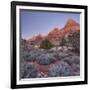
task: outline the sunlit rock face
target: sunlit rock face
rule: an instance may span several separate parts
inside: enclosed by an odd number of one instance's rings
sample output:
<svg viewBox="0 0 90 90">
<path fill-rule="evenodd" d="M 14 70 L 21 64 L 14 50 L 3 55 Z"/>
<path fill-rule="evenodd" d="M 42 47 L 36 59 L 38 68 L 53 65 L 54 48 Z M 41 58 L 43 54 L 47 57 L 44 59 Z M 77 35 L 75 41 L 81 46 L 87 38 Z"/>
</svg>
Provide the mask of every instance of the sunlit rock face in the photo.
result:
<svg viewBox="0 0 90 90">
<path fill-rule="evenodd" d="M 71 19 L 69 19 L 66 23 L 63 28 L 61 28 L 55 27 L 54 29 L 50 30 L 49 34 L 48 32 L 46 36 L 44 36 L 41 34 L 36 35 L 31 38 L 27 40 L 28 44 L 29 46 L 29 44 L 33 46 L 38 47 L 40 46 L 40 44 L 42 41 L 43 40 L 47 38 L 51 41 L 51 43 L 55 45 L 59 45 L 60 43 L 60 39 L 61 41 L 62 37 L 66 36 L 65 37 L 67 40 L 68 36 L 77 31 L 80 30 L 80 24 L 78 24 L 75 20 Z"/>
<path fill-rule="evenodd" d="M 69 19 L 63 28 L 59 29 L 61 28 L 55 28 L 50 32 L 48 33 L 48 37 L 51 41 L 53 44 L 58 45 L 63 36 L 65 36 L 67 38 L 69 34 L 71 34 L 79 30 L 80 30 L 80 26 L 77 22 L 72 19 Z"/>
</svg>

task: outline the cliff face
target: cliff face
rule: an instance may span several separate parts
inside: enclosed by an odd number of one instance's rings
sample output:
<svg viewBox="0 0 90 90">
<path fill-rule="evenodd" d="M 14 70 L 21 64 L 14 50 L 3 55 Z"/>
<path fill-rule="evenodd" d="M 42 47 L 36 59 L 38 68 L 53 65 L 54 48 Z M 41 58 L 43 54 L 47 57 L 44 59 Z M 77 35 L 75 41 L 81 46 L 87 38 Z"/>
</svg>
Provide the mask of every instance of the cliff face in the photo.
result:
<svg viewBox="0 0 90 90">
<path fill-rule="evenodd" d="M 53 30 L 50 32 L 49 32 L 47 36 L 48 38 L 52 43 L 57 45 L 62 37 L 64 36 L 65 32 L 64 30 L 58 28 L 54 28 L 54 30 Z"/>
<path fill-rule="evenodd" d="M 64 27 L 62 28 L 63 29 L 55 28 L 50 32 L 48 33 L 48 37 L 51 41 L 53 44 L 58 44 L 60 40 L 63 36 L 71 34 L 79 30 L 80 30 L 80 25 L 75 21 L 71 19 L 69 20 L 68 20 Z"/>
<path fill-rule="evenodd" d="M 73 33 L 77 31 L 78 30 L 80 30 L 80 25 L 75 21 L 71 19 L 70 20 L 69 19 L 63 29 L 67 32 L 69 33 Z"/>
<path fill-rule="evenodd" d="M 32 45 L 40 45 L 40 44 L 42 41 L 43 40 L 46 38 L 48 38 L 54 45 L 58 45 L 60 41 L 61 38 L 62 40 L 62 37 L 66 36 L 67 38 L 68 35 L 73 33 L 79 30 L 80 30 L 80 26 L 77 22 L 72 19 L 69 19 L 66 23 L 64 27 L 62 28 L 55 28 L 49 32 L 46 36 L 43 36 L 40 34 L 36 36 L 34 36 L 30 39 L 28 41 L 29 44 Z"/>
<path fill-rule="evenodd" d="M 32 45 L 36 45 L 34 44 L 40 45 L 40 44 L 44 38 L 43 36 L 39 34 L 39 35 L 32 37 L 34 38 L 29 39 L 29 43 Z"/>
</svg>

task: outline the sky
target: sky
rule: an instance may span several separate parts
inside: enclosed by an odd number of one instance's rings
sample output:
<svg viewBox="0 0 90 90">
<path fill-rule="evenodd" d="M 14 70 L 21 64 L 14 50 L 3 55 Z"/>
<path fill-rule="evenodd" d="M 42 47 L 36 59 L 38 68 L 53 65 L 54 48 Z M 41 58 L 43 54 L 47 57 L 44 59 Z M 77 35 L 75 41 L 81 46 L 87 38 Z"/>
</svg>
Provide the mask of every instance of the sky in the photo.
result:
<svg viewBox="0 0 90 90">
<path fill-rule="evenodd" d="M 21 27 L 20 25 L 21 33 L 21 38 L 28 39 L 32 37 L 33 36 L 40 34 L 45 35 L 50 31 L 57 27 L 59 28 L 63 28 L 66 23 L 69 19 L 72 19 L 79 23 L 80 23 L 80 14 L 78 13 L 62 12 L 53 12 L 37 11 L 25 10 L 21 10 L 20 13 L 20 23 Z"/>
</svg>

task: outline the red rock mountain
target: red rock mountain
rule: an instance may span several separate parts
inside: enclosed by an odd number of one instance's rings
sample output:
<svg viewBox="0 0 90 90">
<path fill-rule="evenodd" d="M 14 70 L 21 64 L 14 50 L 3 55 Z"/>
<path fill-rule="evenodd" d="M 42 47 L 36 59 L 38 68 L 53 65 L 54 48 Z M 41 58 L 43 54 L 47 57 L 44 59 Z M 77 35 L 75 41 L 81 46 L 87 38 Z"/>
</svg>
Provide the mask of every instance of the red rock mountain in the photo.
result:
<svg viewBox="0 0 90 90">
<path fill-rule="evenodd" d="M 58 28 L 54 28 L 54 31 L 53 29 L 50 33 L 49 31 L 47 38 L 48 36 L 48 38 L 52 43 L 57 45 L 58 43 L 59 45 L 60 38 L 62 38 L 63 37 L 65 32 L 64 31 L 64 30 Z"/>
<path fill-rule="evenodd" d="M 67 28 L 73 26 L 78 26 L 79 24 L 75 21 L 73 19 L 69 19 L 64 27 L 65 28 Z"/>
<path fill-rule="evenodd" d="M 63 29 L 67 32 L 71 32 L 69 33 L 74 32 L 76 32 L 74 31 L 80 30 L 80 24 L 79 24 L 75 21 L 73 19 L 69 19 Z"/>
<path fill-rule="evenodd" d="M 56 45 L 59 44 L 61 38 L 66 35 L 69 34 L 76 32 L 78 30 L 80 30 L 80 24 L 78 24 L 75 20 L 71 19 L 69 19 L 66 23 L 64 27 L 60 29 L 61 28 L 55 28 L 48 33 L 47 36 L 43 36 L 39 34 L 40 35 L 35 36 L 30 39 L 29 40 L 30 44 L 35 45 L 40 45 L 41 41 L 45 39 L 46 38 L 48 38 L 52 43 Z"/>
<path fill-rule="evenodd" d="M 29 43 L 32 45 L 40 45 L 41 41 L 45 38 L 40 34 L 36 36 L 33 36 L 30 40 L 29 38 Z"/>
<path fill-rule="evenodd" d="M 80 30 L 80 26 L 77 22 L 72 19 L 69 19 L 65 25 L 62 29 L 56 28 L 55 27 L 53 31 L 52 29 L 52 31 L 48 33 L 48 37 L 51 41 L 52 43 L 57 45 L 58 44 L 59 44 L 61 38 L 66 35 L 69 34 L 76 32 L 78 30 Z"/>
</svg>

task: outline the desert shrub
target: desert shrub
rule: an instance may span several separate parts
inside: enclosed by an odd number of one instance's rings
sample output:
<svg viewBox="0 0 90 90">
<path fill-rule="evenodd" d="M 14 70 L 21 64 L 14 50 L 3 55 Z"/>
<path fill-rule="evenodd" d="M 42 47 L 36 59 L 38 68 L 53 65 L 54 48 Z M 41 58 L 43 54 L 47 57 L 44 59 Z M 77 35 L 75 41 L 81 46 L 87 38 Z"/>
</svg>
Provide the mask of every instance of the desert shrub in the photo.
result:
<svg viewBox="0 0 90 90">
<path fill-rule="evenodd" d="M 72 64 L 72 57 L 67 57 L 62 60 L 70 65 Z"/>
<path fill-rule="evenodd" d="M 72 56 L 72 62 L 76 64 L 80 64 L 80 57 L 78 56 Z"/>
<path fill-rule="evenodd" d="M 20 61 L 26 60 L 27 56 L 29 55 L 29 51 L 27 50 L 23 50 L 25 49 L 21 48 L 20 53 Z"/>
<path fill-rule="evenodd" d="M 61 62 L 61 63 L 51 65 L 51 66 L 49 70 L 49 77 L 56 77 L 63 76 L 61 77 L 66 76 L 70 76 L 71 74 L 71 67 L 66 63 L 65 62 Z"/>
<path fill-rule="evenodd" d="M 71 75 L 73 76 L 77 76 L 80 75 L 80 60 L 79 56 L 70 56 L 72 57 L 68 57 L 64 58 L 64 62 L 65 62 L 71 66 L 72 71 Z"/>
<path fill-rule="evenodd" d="M 78 64 L 74 64 L 74 62 L 71 66 L 73 73 L 72 71 L 72 76 L 79 76 L 80 74 L 80 65 Z"/>
<path fill-rule="evenodd" d="M 25 63 L 22 61 L 20 61 L 20 78 L 22 78 L 24 71 Z"/>
<path fill-rule="evenodd" d="M 79 53 L 80 49 L 80 30 L 78 30 L 78 31 L 72 34 L 73 35 L 68 37 L 69 39 L 69 43 L 77 50 L 78 50 Z"/>
<path fill-rule="evenodd" d="M 72 57 L 68 57 L 64 58 L 64 61 L 68 63 L 69 65 L 76 64 L 80 64 L 80 57 L 78 56 L 70 56 Z"/>
<path fill-rule="evenodd" d="M 26 56 L 25 60 L 28 61 L 35 61 L 37 57 L 37 56 L 41 55 L 42 51 L 38 49 L 32 49 Z"/>
<path fill-rule="evenodd" d="M 55 51 L 51 53 L 53 57 L 55 57 L 57 60 L 58 54 L 58 53 L 59 52 Z"/>
<path fill-rule="evenodd" d="M 68 56 L 68 54 L 63 52 L 59 52 L 57 55 L 57 58 L 60 60 Z"/>
<path fill-rule="evenodd" d="M 23 70 L 19 72 L 21 72 L 21 78 L 33 78 L 37 77 L 38 73 L 38 72 L 34 65 L 32 64 L 25 64 L 19 67 Z"/>
<path fill-rule="evenodd" d="M 46 39 L 42 41 L 40 45 L 40 48 L 47 49 L 49 49 L 53 47 L 52 43 L 47 39 Z"/>
<path fill-rule="evenodd" d="M 53 63 L 56 59 L 52 54 L 46 53 L 48 54 L 42 54 L 38 57 L 37 58 L 37 63 L 44 65 L 47 65 Z"/>
</svg>

